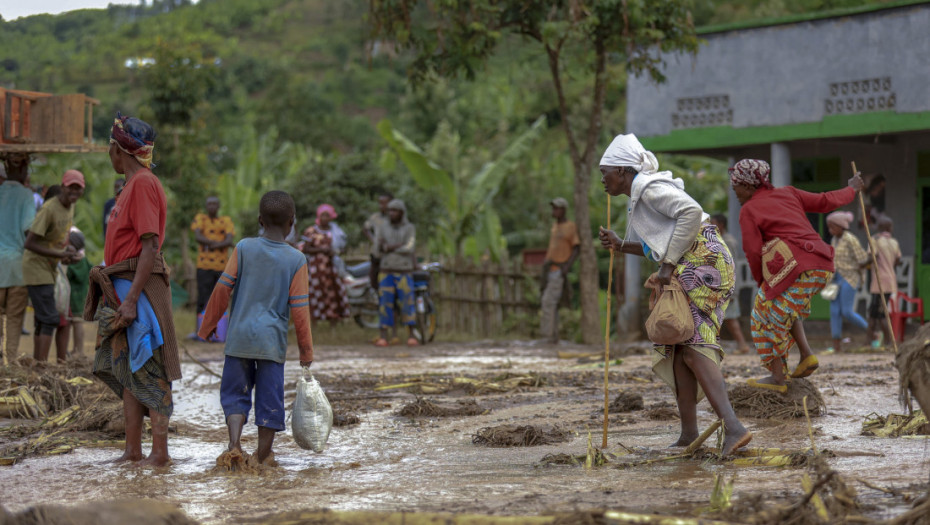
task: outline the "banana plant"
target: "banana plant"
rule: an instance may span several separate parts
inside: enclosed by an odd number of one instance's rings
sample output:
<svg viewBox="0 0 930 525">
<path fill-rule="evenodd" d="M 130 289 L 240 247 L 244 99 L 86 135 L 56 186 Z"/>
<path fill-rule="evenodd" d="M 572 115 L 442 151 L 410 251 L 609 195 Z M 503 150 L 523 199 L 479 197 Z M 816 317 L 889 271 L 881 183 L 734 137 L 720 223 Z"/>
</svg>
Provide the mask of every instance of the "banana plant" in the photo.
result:
<svg viewBox="0 0 930 525">
<path fill-rule="evenodd" d="M 388 120 L 382 120 L 377 126 L 378 131 L 407 168 L 416 184 L 423 189 L 436 194 L 447 212 L 436 226 L 436 236 L 430 240 L 430 247 L 435 252 L 447 255 L 464 255 L 472 257 L 488 256 L 498 262 L 506 252 L 506 241 L 502 231 L 500 219 L 493 207 L 493 201 L 505 177 L 518 169 L 517 163 L 544 131 L 545 116 L 541 116 L 525 131 L 508 144 L 496 159 L 486 163 L 475 173 L 461 173 L 463 162 L 458 158 L 451 159 L 452 170 L 445 169 L 432 159 L 416 144 L 402 133 L 394 128 Z"/>
<path fill-rule="evenodd" d="M 260 198 L 265 192 L 274 189 L 284 181 L 289 181 L 308 163 L 311 152 L 302 146 L 287 142 L 275 147 L 277 135 L 276 130 L 272 129 L 259 137 L 254 131 L 237 154 L 235 169 L 218 175 L 214 192 L 220 198 L 223 214 L 230 215 L 236 222 L 243 212 L 252 212 L 257 216 Z"/>
</svg>

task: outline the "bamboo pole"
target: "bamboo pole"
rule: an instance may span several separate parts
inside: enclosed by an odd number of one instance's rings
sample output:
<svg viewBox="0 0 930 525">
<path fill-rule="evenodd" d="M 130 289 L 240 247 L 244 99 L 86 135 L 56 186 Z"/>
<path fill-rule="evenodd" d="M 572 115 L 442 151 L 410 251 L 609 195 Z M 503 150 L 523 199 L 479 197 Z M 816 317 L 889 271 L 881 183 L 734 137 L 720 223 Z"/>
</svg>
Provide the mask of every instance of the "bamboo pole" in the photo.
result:
<svg viewBox="0 0 930 525">
<path fill-rule="evenodd" d="M 607 293 L 607 309 L 605 333 L 604 368 L 604 414 L 603 429 L 602 448 L 607 449 L 608 420 L 609 404 L 609 388 L 608 382 L 610 354 L 610 343 L 611 309 L 612 283 L 614 256 L 614 250 L 610 249 Z M 610 195 L 607 193 L 607 229 L 610 230 L 611 226 L 611 202 Z"/>
<path fill-rule="evenodd" d="M 722 420 L 718 419 L 713 423 L 696 439 L 684 450 L 683 455 L 691 455 L 722 425 Z"/>
<path fill-rule="evenodd" d="M 866 232 L 868 240 L 872 262 L 872 267 L 877 278 L 878 276 L 878 268 L 875 249 L 870 232 L 868 224 L 868 220 L 863 193 L 864 188 L 858 191 L 859 200 L 862 213 L 862 219 Z M 882 307 L 889 330 L 892 336 L 892 342 L 895 354 L 898 355 L 897 336 L 894 332 L 894 328 L 892 324 L 881 281 L 880 279 L 876 279 L 878 285 Z M 856 168 L 855 161 L 851 162 L 854 177 L 859 173 Z"/>
</svg>

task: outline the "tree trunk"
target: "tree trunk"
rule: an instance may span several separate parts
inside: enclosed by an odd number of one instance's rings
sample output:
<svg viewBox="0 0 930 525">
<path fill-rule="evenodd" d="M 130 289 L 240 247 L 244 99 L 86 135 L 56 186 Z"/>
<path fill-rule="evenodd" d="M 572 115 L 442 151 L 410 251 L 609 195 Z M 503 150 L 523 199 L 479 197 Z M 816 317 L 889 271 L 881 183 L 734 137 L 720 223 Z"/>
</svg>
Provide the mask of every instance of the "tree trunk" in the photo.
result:
<svg viewBox="0 0 930 525">
<path fill-rule="evenodd" d="M 579 281 L 580 287 L 581 327 L 583 342 L 587 344 L 595 344 L 600 341 L 602 336 L 601 332 L 598 297 L 599 285 L 599 278 L 596 255 L 590 227 L 591 223 L 589 211 L 588 190 L 590 183 L 590 174 L 588 169 L 576 165 L 575 170 L 574 199 L 575 219 L 580 239 L 580 250 L 579 254 L 580 264 Z"/>
<path fill-rule="evenodd" d="M 586 344 L 597 344 L 601 338 L 600 312 L 598 299 L 599 283 L 599 276 L 593 239 L 591 235 L 591 224 L 588 199 L 591 165 L 597 138 L 601 128 L 601 120 L 606 92 L 606 51 L 602 38 L 597 38 L 594 44 L 596 51 L 594 97 L 585 140 L 585 150 L 581 151 L 569 121 L 569 111 L 560 75 L 560 44 L 555 47 L 546 47 L 550 69 L 557 95 L 562 119 L 562 125 L 565 132 L 575 172 L 574 183 L 575 222 L 580 240 L 580 270 L 579 274 L 582 340 Z"/>
</svg>

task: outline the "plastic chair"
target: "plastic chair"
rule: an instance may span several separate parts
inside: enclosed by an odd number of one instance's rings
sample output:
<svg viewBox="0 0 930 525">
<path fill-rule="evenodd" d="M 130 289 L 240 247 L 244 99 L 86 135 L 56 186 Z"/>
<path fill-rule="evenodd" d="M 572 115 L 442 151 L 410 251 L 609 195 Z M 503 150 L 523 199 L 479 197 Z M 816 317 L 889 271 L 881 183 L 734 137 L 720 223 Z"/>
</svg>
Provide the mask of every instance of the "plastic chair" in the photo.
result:
<svg viewBox="0 0 930 525">
<path fill-rule="evenodd" d="M 904 293 L 899 291 L 891 295 L 888 305 L 888 309 L 891 320 L 893 333 L 897 342 L 902 342 L 904 338 L 905 324 L 908 318 L 915 318 L 919 319 L 920 325 L 924 323 L 923 299 L 919 298 L 913 298 Z M 909 312 L 899 306 L 900 301 L 914 305 L 913 311 Z"/>
</svg>

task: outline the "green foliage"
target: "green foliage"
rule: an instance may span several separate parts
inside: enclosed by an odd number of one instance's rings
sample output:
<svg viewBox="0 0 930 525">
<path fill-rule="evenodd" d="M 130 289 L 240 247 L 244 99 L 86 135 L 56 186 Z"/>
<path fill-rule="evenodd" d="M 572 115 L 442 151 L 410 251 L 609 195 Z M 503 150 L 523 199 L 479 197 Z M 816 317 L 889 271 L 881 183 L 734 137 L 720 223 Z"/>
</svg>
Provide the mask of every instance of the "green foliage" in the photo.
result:
<svg viewBox="0 0 930 525">
<path fill-rule="evenodd" d="M 277 144 L 277 133 L 273 130 L 258 137 L 254 130 L 250 130 L 249 136 L 236 153 L 235 168 L 220 175 L 210 193 L 219 197 L 224 214 L 230 215 L 239 226 L 240 236 L 248 236 L 258 234 L 258 206 L 262 195 L 268 191 L 279 189 L 292 180 L 304 169 L 311 155 L 309 150 L 299 145 L 288 142 Z"/>
<path fill-rule="evenodd" d="M 386 120 L 379 123 L 378 130 L 408 169 L 413 179 L 422 189 L 435 192 L 444 206 L 446 214 L 438 224 L 436 235 L 431 240 L 431 247 L 436 254 L 480 256 L 487 254 L 496 261 L 501 259 L 506 248 L 499 217 L 492 203 L 505 177 L 517 170 L 517 164 L 540 134 L 545 118 L 540 116 L 528 129 L 509 144 L 496 160 L 485 163 L 476 172 L 470 173 L 465 168 L 466 164 L 458 135 L 441 125 L 433 144 L 434 155 L 430 157 Z M 442 159 L 447 169 L 440 167 L 438 159 Z"/>
<path fill-rule="evenodd" d="M 434 71 L 442 76 L 454 76 L 461 73 L 472 80 L 482 64 L 495 52 L 507 32 L 538 40 L 549 52 L 558 53 L 564 48 L 578 43 L 585 48 L 582 54 L 590 59 L 592 52 L 602 53 L 607 49 L 624 55 L 624 61 L 634 74 L 646 73 L 658 80 L 662 80 L 660 51 L 696 51 L 698 43 L 689 10 L 689 0 L 601 0 L 549 2 L 516 0 L 504 1 L 491 0 L 433 3 L 416 0 L 370 0 L 370 15 L 375 36 L 393 39 L 402 47 L 417 52 L 409 73 L 416 82 L 426 80 Z"/>
<path fill-rule="evenodd" d="M 336 221 L 348 235 L 350 247 L 365 241 L 362 231 L 362 225 L 369 216 L 377 210 L 376 198 L 385 190 L 406 202 L 408 219 L 417 226 L 418 245 L 424 244 L 423 239 L 431 239 L 441 207 L 436 200 L 415 186 L 408 176 L 388 169 L 382 169 L 376 159 L 366 153 L 352 153 L 344 155 L 330 154 L 314 154 L 295 176 L 287 181 L 285 187 L 294 198 L 297 206 L 298 226 L 301 230 L 313 223 L 317 206 L 324 203 L 333 204 L 339 216 Z"/>
</svg>

